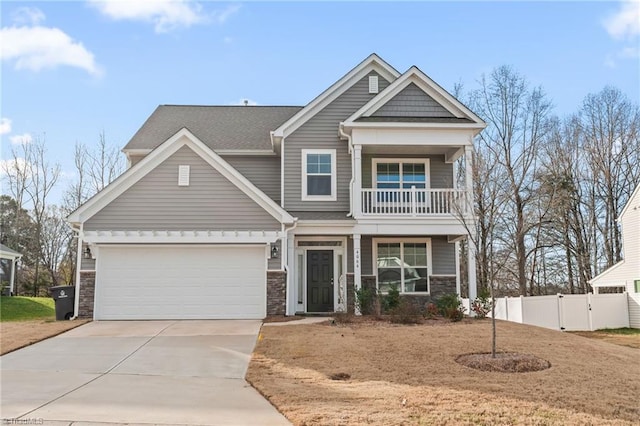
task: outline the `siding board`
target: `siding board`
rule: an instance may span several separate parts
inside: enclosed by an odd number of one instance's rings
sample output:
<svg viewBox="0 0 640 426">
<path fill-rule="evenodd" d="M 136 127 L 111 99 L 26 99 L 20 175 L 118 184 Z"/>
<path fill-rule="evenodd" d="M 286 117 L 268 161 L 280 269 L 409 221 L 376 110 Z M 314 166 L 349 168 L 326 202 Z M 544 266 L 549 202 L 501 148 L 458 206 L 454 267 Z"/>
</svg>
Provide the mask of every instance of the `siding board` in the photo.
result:
<svg viewBox="0 0 640 426">
<path fill-rule="evenodd" d="M 371 72 L 308 121 L 284 140 L 284 152 L 283 152 L 285 164 L 284 179 L 284 205 L 286 210 L 303 211 L 349 211 L 349 184 L 351 177 L 351 158 L 348 152 L 347 142 L 339 139 L 338 128 L 340 122 L 346 119 L 376 95 L 368 92 L 368 81 L 369 75 L 377 75 L 379 80 L 379 89 L 382 90 L 388 86 L 389 82 L 375 72 Z M 301 180 L 302 176 L 301 163 L 301 149 L 336 149 L 337 187 L 337 200 L 333 202 L 314 202 L 301 200 Z"/>
<path fill-rule="evenodd" d="M 445 117 L 456 117 L 413 83 L 411 83 L 376 111 L 372 116 L 387 117 L 436 117 L 440 118 Z"/>
<path fill-rule="evenodd" d="M 445 162 L 443 155 L 402 155 L 402 156 L 390 154 L 363 154 L 362 159 L 362 184 L 363 188 L 373 188 L 373 176 L 372 163 L 374 158 L 415 158 L 420 159 L 428 158 L 430 161 L 430 176 L 426 177 L 430 180 L 430 187 L 434 189 L 440 189 L 453 188 L 453 164 Z"/>
<path fill-rule="evenodd" d="M 84 224 L 84 230 L 272 230 L 280 230 L 279 222 L 203 160 L 188 147 L 183 147 L 173 155 L 137 182 Z M 191 165 L 190 185 L 186 187 L 177 187 L 178 165 Z"/>
<path fill-rule="evenodd" d="M 223 158 L 251 182 L 279 205 L 281 197 L 281 189 L 280 185 L 281 177 L 281 162 L 279 157 L 273 156 L 224 156 Z"/>
</svg>

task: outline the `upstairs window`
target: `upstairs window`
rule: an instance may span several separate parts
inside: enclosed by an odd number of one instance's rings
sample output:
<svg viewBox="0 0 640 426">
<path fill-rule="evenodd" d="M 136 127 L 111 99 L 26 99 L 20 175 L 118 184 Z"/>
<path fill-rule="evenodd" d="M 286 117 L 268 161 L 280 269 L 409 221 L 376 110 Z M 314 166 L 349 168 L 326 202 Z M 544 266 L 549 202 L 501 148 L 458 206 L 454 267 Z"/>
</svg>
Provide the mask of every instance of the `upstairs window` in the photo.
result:
<svg viewBox="0 0 640 426">
<path fill-rule="evenodd" d="M 336 150 L 302 150 L 302 199 L 308 201 L 336 201 Z"/>
<path fill-rule="evenodd" d="M 376 176 L 375 183 L 377 188 L 384 189 L 410 189 L 413 185 L 418 189 L 422 189 L 426 188 L 427 173 L 428 165 L 425 161 L 417 162 L 413 162 L 404 160 L 389 162 L 383 162 L 387 160 L 374 160 Z"/>
</svg>

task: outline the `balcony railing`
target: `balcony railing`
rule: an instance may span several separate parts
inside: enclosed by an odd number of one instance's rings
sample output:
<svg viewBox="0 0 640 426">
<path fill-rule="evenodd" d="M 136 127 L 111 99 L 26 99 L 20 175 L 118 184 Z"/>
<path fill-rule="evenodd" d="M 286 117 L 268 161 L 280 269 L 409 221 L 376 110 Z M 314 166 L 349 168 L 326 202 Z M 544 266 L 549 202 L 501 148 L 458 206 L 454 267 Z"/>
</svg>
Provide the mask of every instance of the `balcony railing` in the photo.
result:
<svg viewBox="0 0 640 426">
<path fill-rule="evenodd" d="M 413 216 L 454 215 L 461 216 L 466 213 L 466 191 L 454 189 L 418 189 L 414 187 L 408 189 L 361 189 L 362 215 L 390 215 Z"/>
</svg>

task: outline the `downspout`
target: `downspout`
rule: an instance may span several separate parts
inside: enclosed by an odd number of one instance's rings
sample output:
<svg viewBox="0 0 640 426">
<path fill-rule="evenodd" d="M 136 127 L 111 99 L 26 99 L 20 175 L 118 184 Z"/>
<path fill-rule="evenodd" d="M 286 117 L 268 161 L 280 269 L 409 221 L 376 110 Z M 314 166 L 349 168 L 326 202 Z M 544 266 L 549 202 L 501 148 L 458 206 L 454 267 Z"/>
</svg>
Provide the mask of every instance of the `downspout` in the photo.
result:
<svg viewBox="0 0 640 426">
<path fill-rule="evenodd" d="M 71 320 L 74 320 L 78 318 L 79 310 L 79 304 L 80 282 L 80 273 L 82 262 L 82 247 L 83 243 L 82 238 L 82 223 L 79 228 L 72 225 L 72 229 L 76 234 L 78 240 L 77 247 L 76 274 L 75 286 L 74 307 L 74 314 Z"/>
<path fill-rule="evenodd" d="M 291 278 L 289 269 L 288 265 L 289 257 L 288 244 L 289 236 L 289 232 L 295 230 L 298 224 L 298 219 L 297 216 L 294 220 L 292 227 L 287 228 L 283 223 L 284 241 L 284 246 L 282 250 L 283 253 L 282 258 L 283 268 L 286 274 L 286 296 L 285 315 L 287 315 L 288 308 L 290 303 L 289 299 L 291 284 Z"/>
<path fill-rule="evenodd" d="M 354 204 L 353 195 L 353 186 L 355 182 L 355 157 L 353 154 L 352 144 L 352 140 L 351 135 L 347 134 L 344 130 L 344 123 L 339 123 L 339 133 L 340 137 L 348 140 L 348 151 L 351 155 L 352 164 L 351 171 L 351 178 L 349 186 L 350 204 L 350 210 L 346 217 L 353 217 L 353 202 Z"/>
</svg>

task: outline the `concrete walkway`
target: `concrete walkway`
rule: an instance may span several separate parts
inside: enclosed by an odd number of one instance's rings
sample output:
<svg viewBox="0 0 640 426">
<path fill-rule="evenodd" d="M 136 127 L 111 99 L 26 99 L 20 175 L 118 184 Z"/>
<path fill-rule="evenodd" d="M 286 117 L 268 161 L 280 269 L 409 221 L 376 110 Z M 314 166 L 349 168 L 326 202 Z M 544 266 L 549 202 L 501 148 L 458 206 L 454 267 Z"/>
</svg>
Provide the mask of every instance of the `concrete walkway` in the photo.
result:
<svg viewBox="0 0 640 426">
<path fill-rule="evenodd" d="M 286 425 L 291 424 L 254 389 L 243 379 L 261 326 L 261 321 L 125 321 L 121 322 L 93 322 L 58 336 L 0 357 L 1 373 L 1 397 L 0 412 L 3 419 L 42 419 L 45 424 L 83 424 L 87 423 L 185 425 Z"/>
</svg>

